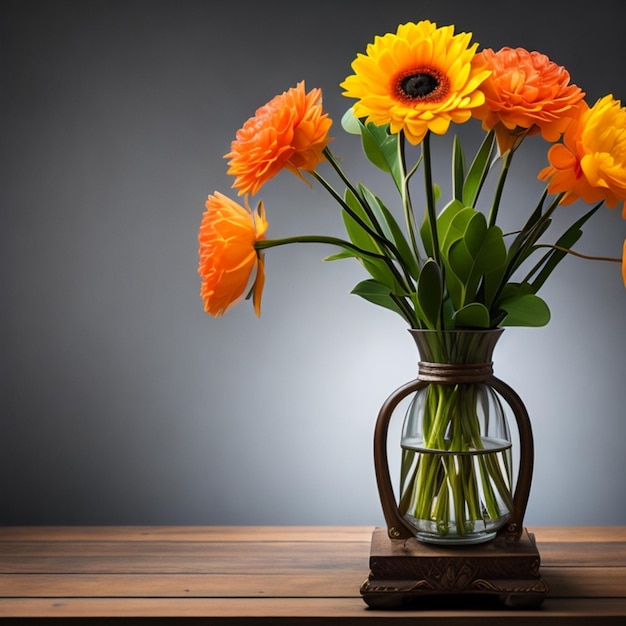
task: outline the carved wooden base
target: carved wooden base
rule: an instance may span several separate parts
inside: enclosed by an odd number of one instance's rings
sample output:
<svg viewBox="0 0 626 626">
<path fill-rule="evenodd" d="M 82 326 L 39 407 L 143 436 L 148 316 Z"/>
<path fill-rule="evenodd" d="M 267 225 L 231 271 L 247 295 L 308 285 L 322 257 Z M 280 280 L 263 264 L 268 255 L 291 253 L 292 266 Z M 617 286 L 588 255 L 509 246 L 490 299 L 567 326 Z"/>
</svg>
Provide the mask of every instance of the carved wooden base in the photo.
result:
<svg viewBox="0 0 626 626">
<path fill-rule="evenodd" d="M 540 558 L 533 535 L 524 529 L 518 543 L 510 544 L 497 538 L 489 543 L 464 546 L 445 546 L 425 544 L 415 539 L 390 539 L 385 528 L 376 528 L 372 536 L 369 577 L 362 585 L 360 591 L 364 600 L 370 608 L 389 609 L 447 606 L 452 602 L 481 607 L 491 602 L 513 608 L 529 608 L 539 606 L 548 592 L 548 587 L 539 574 Z"/>
</svg>

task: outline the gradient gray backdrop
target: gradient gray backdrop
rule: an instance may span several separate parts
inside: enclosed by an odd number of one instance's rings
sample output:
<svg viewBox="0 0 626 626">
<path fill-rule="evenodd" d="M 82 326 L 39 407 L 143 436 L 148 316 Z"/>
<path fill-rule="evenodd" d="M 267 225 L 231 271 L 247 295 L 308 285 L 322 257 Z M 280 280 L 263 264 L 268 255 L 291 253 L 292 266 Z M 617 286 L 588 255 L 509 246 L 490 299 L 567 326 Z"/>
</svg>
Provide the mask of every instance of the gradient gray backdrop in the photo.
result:
<svg viewBox="0 0 626 626">
<path fill-rule="evenodd" d="M 301 80 L 323 89 L 325 106 L 335 121 L 333 149 L 355 178 L 365 178 L 384 197 L 387 180 L 363 164 L 357 139 L 344 135 L 338 123 L 348 104 L 337 84 L 350 72 L 350 61 L 375 36 L 395 29 L 398 23 L 426 18 L 472 32 L 482 47 L 520 46 L 540 50 L 567 68 L 592 101 L 609 92 L 626 102 L 622 0 L 596 0 L 574 11 L 570 2 L 369 1 L 301 0 L 215 2 L 192 0 L 2 0 L 0 7 L 1 84 L 1 289 L 0 524 L 376 524 L 381 522 L 371 453 L 374 418 L 385 396 L 416 373 L 416 352 L 401 320 L 348 294 L 364 274 L 356 262 L 322 263 L 329 250 L 315 245 L 270 250 L 262 319 L 257 320 L 246 302 L 218 321 L 204 314 L 197 275 L 197 231 L 207 194 L 230 189 L 224 158 L 236 130 L 261 104 Z M 590 263 L 570 258 L 543 292 L 554 318 L 545 329 L 508 329 L 496 352 L 496 374 L 518 390 L 532 416 L 536 440 L 535 478 L 526 520 L 528 524 L 626 524 L 626 385 L 624 380 L 626 296 L 618 265 Z M 263 189 L 272 237 L 302 233 L 342 234 L 337 208 L 317 187 L 312 190 L 285 173 Z M 540 189 L 533 176 L 545 163 L 545 145 L 537 138 L 523 146 L 502 212 L 515 224 L 529 209 Z M 601 209 L 579 246 L 582 252 L 619 256 L 626 229 L 619 212 Z M 445 161 L 438 170 L 444 181 L 449 169 Z"/>
</svg>

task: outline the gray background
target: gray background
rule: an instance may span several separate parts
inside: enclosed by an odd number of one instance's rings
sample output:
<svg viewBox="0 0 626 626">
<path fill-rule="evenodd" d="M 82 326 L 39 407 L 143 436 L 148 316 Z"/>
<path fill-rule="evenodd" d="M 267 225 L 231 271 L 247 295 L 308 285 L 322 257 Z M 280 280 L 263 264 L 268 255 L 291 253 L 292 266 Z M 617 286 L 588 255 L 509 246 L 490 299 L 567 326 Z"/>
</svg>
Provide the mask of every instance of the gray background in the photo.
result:
<svg viewBox="0 0 626 626">
<path fill-rule="evenodd" d="M 323 89 L 325 106 L 335 121 L 333 149 L 356 179 L 363 179 L 385 197 L 387 179 L 362 163 L 358 141 L 344 134 L 338 122 L 349 104 L 338 87 L 354 57 L 375 36 L 395 29 L 398 23 L 426 18 L 470 32 L 483 47 L 519 46 L 540 50 L 567 68 L 592 101 L 608 92 L 626 101 L 622 1 L 598 0 L 573 13 L 570 2 L 271 1 L 214 3 L 191 0 L 3 0 L 0 5 L 1 91 L 0 360 L 0 524 L 378 524 L 382 519 L 374 480 L 371 446 L 374 418 L 385 396 L 416 373 L 416 351 L 401 320 L 348 294 L 364 274 L 356 262 L 322 263 L 329 250 L 319 246 L 292 246 L 269 251 L 262 319 L 257 320 L 246 302 L 218 321 L 204 314 L 197 275 L 197 231 L 207 194 L 231 188 L 224 158 L 235 132 L 260 104 L 302 80 Z M 626 436 L 624 368 L 626 298 L 618 266 L 571 259 L 565 262 L 544 291 L 554 317 L 545 329 L 508 329 L 496 351 L 496 373 L 519 391 L 533 419 L 536 442 L 535 478 L 526 520 L 528 524 L 626 524 Z M 318 187 L 311 190 L 287 173 L 263 188 L 272 237 L 307 233 L 342 235 L 337 207 Z M 535 201 L 540 187 L 533 176 L 545 163 L 545 143 L 530 139 L 520 153 L 502 213 L 512 228 Z M 626 229 L 618 211 L 601 210 L 578 247 L 583 252 L 619 256 Z M 448 175 L 447 161 L 436 164 L 443 183 Z"/>
</svg>

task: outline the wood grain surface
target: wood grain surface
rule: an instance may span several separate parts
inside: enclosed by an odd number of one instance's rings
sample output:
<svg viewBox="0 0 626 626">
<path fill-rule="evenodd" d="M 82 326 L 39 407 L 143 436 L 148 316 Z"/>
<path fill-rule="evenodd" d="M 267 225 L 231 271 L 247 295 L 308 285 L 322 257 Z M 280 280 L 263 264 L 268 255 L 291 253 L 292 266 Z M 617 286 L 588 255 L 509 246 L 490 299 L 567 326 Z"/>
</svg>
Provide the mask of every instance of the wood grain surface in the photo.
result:
<svg viewBox="0 0 626 626">
<path fill-rule="evenodd" d="M 159 624 L 298 624 L 340 624 L 344 626 L 365 622 L 378 626 L 406 624 L 530 625 L 561 624 L 626 625 L 626 527 L 563 528 L 549 527 L 532 528 L 541 557 L 541 572 L 551 591 L 539 610 L 512 610 L 499 607 L 461 606 L 454 602 L 433 608 L 405 611 L 369 610 L 358 592 L 369 571 L 369 556 L 373 527 L 0 527 L 0 621 L 4 624 Z"/>
</svg>

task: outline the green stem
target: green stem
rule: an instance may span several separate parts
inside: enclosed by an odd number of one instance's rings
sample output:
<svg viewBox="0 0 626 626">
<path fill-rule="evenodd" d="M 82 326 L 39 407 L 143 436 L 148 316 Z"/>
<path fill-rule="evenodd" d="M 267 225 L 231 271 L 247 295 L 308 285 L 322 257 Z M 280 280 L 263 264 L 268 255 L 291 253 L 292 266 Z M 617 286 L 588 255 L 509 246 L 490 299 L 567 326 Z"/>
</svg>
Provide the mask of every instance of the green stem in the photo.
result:
<svg viewBox="0 0 626 626">
<path fill-rule="evenodd" d="M 513 148 L 506 153 L 498 181 L 494 196 L 494 199 L 490 211 L 488 222 L 489 226 L 494 226 L 497 220 L 497 216 L 507 176 L 509 172 L 514 153 Z"/>
<path fill-rule="evenodd" d="M 565 253 L 570 254 L 579 258 L 595 261 L 609 262 L 622 263 L 622 258 L 588 255 L 572 250 L 572 249 L 552 244 L 537 244 L 534 248 L 548 248 L 556 250 Z"/>
<path fill-rule="evenodd" d="M 534 245 L 544 229 L 544 225 L 559 205 L 560 201 L 564 196 L 566 192 L 562 192 L 554 197 L 546 209 L 534 223 L 529 227 L 528 224 L 521 230 L 510 248 L 511 260 L 507 262 L 507 267 L 506 271 L 501 278 L 498 288 L 494 291 L 492 302 L 497 302 L 500 295 L 515 273 L 528 257 L 527 249 Z M 535 266 L 527 275 L 524 281 L 527 281 L 537 268 Z M 494 323 L 499 324 L 502 318 L 496 318 Z"/>
<path fill-rule="evenodd" d="M 469 515 L 471 519 L 479 519 L 482 517 L 480 509 L 480 499 L 479 492 L 471 456 L 463 458 L 464 465 L 465 481 L 464 486 L 468 507 Z"/>
<path fill-rule="evenodd" d="M 361 202 L 363 204 L 362 199 L 358 191 L 347 176 L 345 174 L 334 156 L 327 146 L 323 151 L 324 155 L 339 177 L 346 186 Z"/>
<path fill-rule="evenodd" d="M 357 199 L 367 215 L 371 223 L 371 226 L 367 224 L 355 214 L 347 204 L 323 177 L 316 170 L 312 174 L 324 188 L 332 194 L 335 199 L 339 201 L 346 212 L 362 226 L 373 237 L 382 245 L 389 250 L 390 250 L 396 259 L 401 260 L 399 252 L 393 243 L 385 236 L 384 231 L 370 207 L 357 188 L 350 181 L 341 168 L 328 147 L 326 147 L 323 152 L 326 158 L 345 185 Z"/>
<path fill-rule="evenodd" d="M 413 210 L 409 188 L 409 182 L 411 175 L 415 172 L 415 167 L 411 172 L 407 173 L 406 167 L 405 144 L 405 136 L 401 132 L 398 137 L 398 158 L 401 168 L 401 199 L 404 211 L 406 224 L 414 254 L 419 266 L 420 263 L 420 252 L 417 239 L 417 227 L 415 221 L 415 215 Z"/>
<path fill-rule="evenodd" d="M 442 455 L 436 454 L 424 455 L 416 469 L 417 477 L 415 482 L 417 494 L 415 510 L 415 518 L 430 520 L 437 503 L 436 498 L 441 495 L 441 490 L 445 485 L 445 479 L 440 481 L 440 474 L 443 468 L 443 459 Z"/>
<path fill-rule="evenodd" d="M 401 514 L 405 514 L 410 510 L 412 501 L 415 491 L 415 487 L 416 471 L 411 471 L 414 462 L 420 457 L 416 455 L 416 451 L 411 449 L 402 449 L 401 458 L 401 498 L 398 505 Z"/>
<path fill-rule="evenodd" d="M 448 470 L 448 480 L 452 489 L 457 535 L 464 536 L 467 530 L 465 504 L 465 496 L 463 488 L 462 471 L 462 457 L 458 459 L 459 463 L 458 471 L 455 462 L 455 456 L 450 456 L 447 458 Z"/>
<path fill-rule="evenodd" d="M 255 242 L 254 248 L 258 250 L 267 249 L 283 245 L 287 245 L 297 243 L 309 243 L 328 244 L 350 250 L 359 255 L 382 259 L 387 258 L 382 254 L 369 251 L 361 248 L 348 241 L 336 237 L 321 235 L 299 235 L 277 239 L 261 239 Z"/>
<path fill-rule="evenodd" d="M 439 268 L 441 274 L 442 282 L 445 291 L 446 280 L 445 275 L 445 269 L 441 261 L 441 253 L 438 235 L 434 188 L 432 176 L 432 168 L 430 144 L 430 131 L 428 131 L 425 136 L 422 143 L 422 155 L 424 167 L 424 173 L 426 204 L 427 217 L 430 229 L 434 259 Z M 445 328 L 445 323 L 443 307 L 440 307 L 439 314 L 439 324 L 441 329 Z"/>
<path fill-rule="evenodd" d="M 333 197 L 340 205 L 345 212 L 353 219 L 378 243 L 384 248 L 391 252 L 391 256 L 386 254 L 378 254 L 377 257 L 384 261 L 393 274 L 405 293 L 410 293 L 412 289 L 409 270 L 404 265 L 400 254 L 394 244 L 382 234 L 373 228 L 368 224 L 356 213 L 352 209 L 329 183 L 317 172 L 311 173 L 318 181 Z M 380 230 L 380 226 L 374 216 L 370 214 L 369 208 L 365 202 L 351 187 L 352 192 L 367 212 L 373 224 Z M 395 258 L 401 268 L 404 275 L 401 274 L 392 259 Z"/>
<path fill-rule="evenodd" d="M 368 224 L 356 213 L 352 209 L 343 198 L 332 186 L 328 181 L 316 171 L 311 174 L 322 186 L 340 205 L 345 212 L 353 219 L 374 239 L 384 247 L 390 249 L 397 257 L 397 251 L 391 242 L 382 234 L 373 228 Z M 359 201 L 362 206 L 365 206 L 362 199 L 352 186 L 349 187 L 351 191 Z M 378 226 L 377 220 L 373 222 Z"/>
<path fill-rule="evenodd" d="M 401 283 L 402 277 L 389 257 L 382 254 L 366 250 L 355 245 L 348 241 L 337 237 L 318 235 L 300 235 L 278 239 L 262 239 L 257 241 L 254 246 L 256 250 L 260 250 L 297 243 L 307 243 L 328 244 L 352 251 L 358 257 L 371 257 L 383 260 L 394 274 L 395 278 Z M 412 328 L 418 323 L 417 317 L 414 311 L 404 298 L 390 292 L 390 296 L 402 312 L 402 315 Z"/>
<path fill-rule="evenodd" d="M 434 259 L 443 272 L 440 256 L 439 240 L 438 238 L 434 189 L 432 177 L 432 168 L 430 144 L 430 131 L 426 133 L 422 145 L 422 150 L 424 167 L 425 183 L 426 207 L 432 241 Z"/>
<path fill-rule="evenodd" d="M 439 384 L 432 384 L 428 389 L 433 391 L 437 396 L 434 400 L 435 411 L 431 429 L 429 433 L 424 432 L 425 443 L 427 448 L 445 449 L 445 438 L 449 417 L 455 413 L 454 408 L 459 387 L 455 385 L 451 387 L 445 387 Z"/>
<path fill-rule="evenodd" d="M 404 319 L 408 322 L 411 328 L 415 328 L 419 326 L 420 322 L 414 310 L 411 306 L 403 296 L 398 296 L 390 291 L 389 296 L 402 311 Z"/>
<path fill-rule="evenodd" d="M 426 388 L 423 406 L 423 418 L 424 450 L 417 450 L 403 461 L 402 475 L 401 512 L 433 525 L 438 533 L 444 535 L 454 531 L 459 537 L 473 532 L 475 520 L 494 521 L 512 509 L 510 469 L 502 450 L 486 449 L 480 427 L 480 420 L 477 410 L 480 385 L 472 384 L 449 385 L 445 384 L 431 384 Z"/>
</svg>

